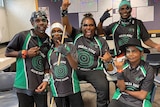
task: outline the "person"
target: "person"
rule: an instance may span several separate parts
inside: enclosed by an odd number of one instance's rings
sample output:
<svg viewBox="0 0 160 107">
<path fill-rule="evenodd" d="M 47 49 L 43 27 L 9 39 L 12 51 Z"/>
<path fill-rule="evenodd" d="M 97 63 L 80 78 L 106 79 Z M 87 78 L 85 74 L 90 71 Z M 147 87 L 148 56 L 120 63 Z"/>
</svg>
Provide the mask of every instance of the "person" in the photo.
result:
<svg viewBox="0 0 160 107">
<path fill-rule="evenodd" d="M 115 47 L 114 51 L 114 55 L 117 55 L 119 50 L 119 46 L 121 46 L 125 44 L 130 38 L 134 38 L 141 39 L 145 45 L 149 46 L 149 47 L 157 49 L 157 51 L 160 51 L 160 44 L 158 44 L 151 40 L 149 35 L 142 21 L 138 19 L 134 18 L 131 16 L 132 8 L 130 2 L 126 0 L 122 0 L 119 5 L 119 9 L 118 9 L 120 16 L 120 20 L 116 22 L 114 22 L 107 26 L 103 26 L 103 22 L 108 18 L 111 17 L 109 12 L 111 9 L 108 10 L 104 12 L 104 13 L 100 18 L 100 22 L 98 24 L 98 34 L 105 34 L 106 38 L 108 38 L 111 34 L 114 41 Z"/>
<path fill-rule="evenodd" d="M 77 73 L 79 80 L 84 80 L 92 84 L 96 91 L 97 95 L 97 107 L 105 107 L 108 105 L 109 101 L 109 84 L 103 71 L 103 61 L 109 62 L 111 60 L 111 56 L 109 52 L 109 48 L 107 42 L 101 37 L 96 34 L 96 24 L 92 14 L 88 13 L 85 14 L 83 20 L 82 18 L 80 30 L 73 27 L 69 22 L 68 16 L 67 15 L 68 11 L 67 10 L 70 4 L 69 0 L 63 0 L 61 8 L 61 11 L 62 23 L 66 26 L 66 30 L 69 36 L 69 38 L 72 38 L 77 49 L 78 53 L 78 68 Z"/>
<path fill-rule="evenodd" d="M 57 107 L 84 107 L 83 104 L 83 103 L 80 90 L 79 81 L 76 73 L 77 65 L 77 52 L 75 47 L 73 44 L 67 43 L 62 44 L 61 42 L 63 37 L 62 36 L 63 32 L 64 34 L 66 33 L 62 31 L 64 29 L 62 24 L 58 22 L 54 22 L 51 26 L 51 34 L 53 42 L 52 48 L 49 50 L 48 55 L 48 59 L 52 73 L 52 75 L 50 83 L 50 87 L 52 92 L 52 96 L 54 97 L 56 104 Z M 58 62 L 59 54 L 60 53 L 61 53 L 60 62 Z M 68 104 L 69 102 L 69 106 Z"/>
<path fill-rule="evenodd" d="M 14 83 L 14 88 L 17 94 L 19 105 L 19 107 L 34 107 L 34 102 L 36 106 L 37 107 L 47 107 L 47 90 L 44 88 L 48 85 L 49 75 L 49 64 L 47 64 L 47 53 L 49 49 L 50 45 L 49 44 L 49 37 L 45 32 L 48 24 L 48 20 L 45 12 L 43 11 L 34 11 L 31 16 L 30 21 L 33 27 L 32 29 L 20 32 L 15 35 L 9 43 L 6 48 L 5 56 L 10 57 L 16 57 L 16 75 Z"/>
<path fill-rule="evenodd" d="M 131 38 L 126 44 L 120 47 L 121 50 L 124 51 L 125 55 L 127 59 L 120 62 L 115 59 L 114 63 L 117 68 L 118 73 L 117 76 L 117 88 L 108 107 L 152 107 L 152 105 L 150 101 L 151 96 L 150 92 L 151 93 L 154 81 L 154 71 L 152 67 L 142 59 L 140 58 L 142 57 L 144 53 L 149 53 L 150 51 L 146 48 L 142 47 L 141 42 L 140 40 L 135 38 Z"/>
</svg>

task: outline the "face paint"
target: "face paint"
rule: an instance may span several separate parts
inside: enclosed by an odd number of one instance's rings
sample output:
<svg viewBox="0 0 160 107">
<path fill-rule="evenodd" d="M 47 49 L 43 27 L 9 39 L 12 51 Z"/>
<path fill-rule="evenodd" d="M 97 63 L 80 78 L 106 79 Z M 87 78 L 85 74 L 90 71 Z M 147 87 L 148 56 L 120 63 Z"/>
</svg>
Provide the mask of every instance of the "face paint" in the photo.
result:
<svg viewBox="0 0 160 107">
<path fill-rule="evenodd" d="M 138 48 L 133 49 L 129 48 L 126 48 L 126 56 L 127 56 L 137 53 L 137 51 L 140 51 L 136 49 Z"/>
<path fill-rule="evenodd" d="M 51 34 L 53 35 L 51 36 L 57 35 L 61 35 L 62 37 L 62 32 L 55 32 Z"/>
</svg>

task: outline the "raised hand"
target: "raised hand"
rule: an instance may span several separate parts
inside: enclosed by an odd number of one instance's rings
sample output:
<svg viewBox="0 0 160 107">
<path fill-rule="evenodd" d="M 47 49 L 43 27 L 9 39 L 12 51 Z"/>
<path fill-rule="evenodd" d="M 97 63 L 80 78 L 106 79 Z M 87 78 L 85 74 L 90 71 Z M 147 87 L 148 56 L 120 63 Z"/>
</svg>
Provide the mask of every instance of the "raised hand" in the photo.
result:
<svg viewBox="0 0 160 107">
<path fill-rule="evenodd" d="M 62 7 L 61 5 L 62 9 L 62 10 L 66 10 L 69 6 L 71 4 L 69 0 L 63 0 L 62 3 Z"/>
<path fill-rule="evenodd" d="M 107 9 L 103 14 L 100 19 L 100 22 L 103 23 L 107 18 L 111 17 L 109 11 L 113 9 L 111 8 L 112 9 Z"/>
</svg>

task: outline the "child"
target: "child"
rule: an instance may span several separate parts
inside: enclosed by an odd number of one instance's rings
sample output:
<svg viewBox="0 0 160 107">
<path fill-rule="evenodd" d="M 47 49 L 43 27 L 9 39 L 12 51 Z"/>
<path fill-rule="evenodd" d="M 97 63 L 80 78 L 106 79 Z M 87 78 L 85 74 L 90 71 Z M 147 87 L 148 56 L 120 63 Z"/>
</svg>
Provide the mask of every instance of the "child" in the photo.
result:
<svg viewBox="0 0 160 107">
<path fill-rule="evenodd" d="M 67 43 L 62 44 L 60 43 L 62 39 L 63 30 L 63 26 L 59 23 L 56 22 L 51 25 L 51 34 L 53 42 L 53 45 L 48 54 L 48 57 L 50 66 L 52 73 L 50 85 L 53 97 L 54 97 L 57 107 L 66 107 L 68 102 L 65 101 L 69 101 L 69 104 L 73 107 L 83 107 L 83 103 L 80 91 L 79 81 L 76 74 L 77 64 L 77 57 L 76 50 L 74 46 L 74 45 Z M 61 56 L 60 63 L 58 66 L 58 57 L 61 52 Z"/>
<path fill-rule="evenodd" d="M 125 51 L 125 54 L 127 59 L 128 60 L 119 62 L 116 60 L 114 61 L 115 65 L 117 68 L 118 74 L 117 79 L 117 89 L 113 96 L 112 100 L 109 105 L 108 107 L 152 107 L 152 105 L 150 101 L 150 93 L 153 85 L 154 79 L 154 72 L 152 67 L 147 63 L 143 60 L 141 60 L 141 58 L 143 55 L 143 53 L 149 53 L 149 50 L 143 47 L 142 48 L 141 41 L 135 38 L 131 38 L 126 45 L 121 46 L 120 49 L 123 51 Z"/>
</svg>

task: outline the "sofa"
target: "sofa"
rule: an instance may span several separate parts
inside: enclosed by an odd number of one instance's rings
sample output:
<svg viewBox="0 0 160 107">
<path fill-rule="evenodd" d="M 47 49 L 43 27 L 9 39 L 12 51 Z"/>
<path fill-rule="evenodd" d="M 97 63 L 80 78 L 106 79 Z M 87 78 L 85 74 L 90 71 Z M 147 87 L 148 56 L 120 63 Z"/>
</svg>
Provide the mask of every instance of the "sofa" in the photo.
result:
<svg viewBox="0 0 160 107">
<path fill-rule="evenodd" d="M 15 76 L 15 72 L 8 72 L 0 71 L 0 83 L 1 81 L 0 90 L 0 107 L 18 107 L 18 100 L 16 94 L 13 89 L 13 84 Z"/>
</svg>

